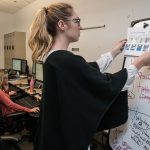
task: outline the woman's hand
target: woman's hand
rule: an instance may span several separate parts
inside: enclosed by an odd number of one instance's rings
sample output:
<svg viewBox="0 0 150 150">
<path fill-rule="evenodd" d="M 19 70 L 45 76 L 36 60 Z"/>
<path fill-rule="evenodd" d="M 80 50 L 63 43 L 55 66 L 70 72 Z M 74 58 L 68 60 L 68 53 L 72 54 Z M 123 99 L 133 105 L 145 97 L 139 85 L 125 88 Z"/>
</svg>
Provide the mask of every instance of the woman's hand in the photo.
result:
<svg viewBox="0 0 150 150">
<path fill-rule="evenodd" d="M 123 48 L 125 45 L 127 41 L 127 39 L 124 39 L 118 42 L 117 43 L 113 48 L 112 47 L 111 53 L 114 59 L 118 54 L 120 54 L 122 52 Z"/>
<path fill-rule="evenodd" d="M 133 63 L 133 64 L 138 70 L 142 68 L 144 66 L 150 66 L 150 52 L 145 52 L 145 53 L 136 58 L 134 62 Z"/>
<path fill-rule="evenodd" d="M 39 107 L 35 107 L 31 109 L 31 112 L 36 113 L 40 111 Z"/>
</svg>

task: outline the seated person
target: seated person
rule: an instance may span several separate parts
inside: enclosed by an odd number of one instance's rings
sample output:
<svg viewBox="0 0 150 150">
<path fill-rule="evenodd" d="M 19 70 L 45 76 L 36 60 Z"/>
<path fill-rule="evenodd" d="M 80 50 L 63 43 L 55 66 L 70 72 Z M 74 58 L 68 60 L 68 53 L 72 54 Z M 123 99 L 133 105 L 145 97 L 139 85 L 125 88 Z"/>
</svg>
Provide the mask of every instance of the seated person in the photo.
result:
<svg viewBox="0 0 150 150">
<path fill-rule="evenodd" d="M 8 76 L 9 75 L 5 74 L 2 79 L 1 85 L 0 85 L 2 90 L 6 92 L 5 93 L 9 94 L 9 89 L 8 80 Z M 13 94 L 12 92 L 11 94 Z"/>
<path fill-rule="evenodd" d="M 20 105 L 13 102 L 10 98 L 10 96 L 16 93 L 15 91 L 9 91 L 8 79 L 8 75 L 6 73 L 3 77 L 3 79 L 1 85 L 1 89 L 3 90 L 0 90 L 0 107 L 2 111 L 2 115 L 6 115 L 16 112 L 21 111 L 30 112 L 28 113 L 35 112 L 33 113 L 39 112 L 39 108 L 37 107 L 30 109 L 26 107 L 24 107 Z"/>
<path fill-rule="evenodd" d="M 2 81 L 0 85 L 2 90 L 10 96 L 16 94 L 16 91 L 9 91 L 8 77 L 8 75 L 4 75 Z"/>
<path fill-rule="evenodd" d="M 2 115 L 4 115 L 4 116 L 9 114 L 21 111 L 30 112 L 28 113 L 35 112 L 33 113 L 39 112 L 39 108 L 37 107 L 30 109 L 26 107 L 24 107 L 20 105 L 13 102 L 9 97 L 9 95 L 2 90 L 0 90 L 0 108 L 2 111 Z M 9 93 L 9 94 L 13 94 L 14 92 L 12 91 L 10 92 Z"/>
<path fill-rule="evenodd" d="M 13 113 L 21 111 L 32 113 L 32 112 L 34 113 L 39 112 L 39 108 L 37 107 L 30 109 L 26 107 L 24 107 L 20 105 L 13 102 L 10 98 L 10 96 L 16 94 L 16 92 L 14 91 L 9 91 L 8 78 L 8 77 L 6 74 L 3 78 L 2 83 L 0 83 L 0 88 L 1 86 L 0 93 L 0 108 L 3 116 Z M 25 119 L 27 120 L 25 121 L 23 126 L 28 130 L 30 131 L 31 135 L 31 140 L 35 138 L 34 137 L 36 130 L 36 126 L 37 118 L 30 117 Z M 11 127 L 13 132 L 15 131 L 16 133 L 16 129 L 21 131 L 23 129 L 22 126 L 21 118 L 15 119 L 15 121 L 14 122 L 13 118 L 8 118 L 10 119 L 6 120 L 6 128 L 7 128 Z"/>
</svg>

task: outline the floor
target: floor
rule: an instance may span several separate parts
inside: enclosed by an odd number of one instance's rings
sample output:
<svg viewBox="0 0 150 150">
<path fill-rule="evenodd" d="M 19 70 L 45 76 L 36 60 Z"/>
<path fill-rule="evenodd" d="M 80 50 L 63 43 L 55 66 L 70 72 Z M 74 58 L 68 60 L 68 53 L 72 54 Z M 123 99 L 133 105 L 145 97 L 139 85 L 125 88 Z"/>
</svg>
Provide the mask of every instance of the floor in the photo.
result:
<svg viewBox="0 0 150 150">
<path fill-rule="evenodd" d="M 91 150 L 106 150 L 105 146 L 107 141 L 107 138 L 108 136 L 106 132 L 100 132 L 96 134 L 95 135 L 91 143 L 92 143 L 91 146 Z"/>
<path fill-rule="evenodd" d="M 27 140 L 21 140 L 23 141 L 19 142 L 19 144 L 22 149 L 23 150 L 33 150 L 33 146 L 32 142 L 30 142 Z"/>
<path fill-rule="evenodd" d="M 91 150 L 106 150 L 105 146 L 107 139 L 107 135 L 104 133 L 100 133 L 102 132 L 98 133 L 94 136 L 94 137 L 91 143 Z M 21 141 L 21 142 L 18 143 L 19 145 L 22 149 L 23 150 L 33 150 L 33 146 L 32 142 L 29 141 L 28 138 L 24 137 Z"/>
<path fill-rule="evenodd" d="M 104 147 L 105 143 L 106 145 L 107 136 L 103 133 L 97 133 L 93 139 L 91 143 L 92 143 L 91 146 L 91 150 L 106 150 Z M 28 138 L 23 138 L 19 144 L 22 149 L 23 150 L 33 150 L 33 146 L 32 142 L 30 142 L 29 143 Z"/>
<path fill-rule="evenodd" d="M 31 142 L 25 141 L 20 142 L 19 144 L 22 149 L 23 150 L 33 150 L 33 146 Z M 95 146 L 91 147 L 91 150 L 104 150 L 104 149 L 101 145 L 97 144 Z"/>
</svg>

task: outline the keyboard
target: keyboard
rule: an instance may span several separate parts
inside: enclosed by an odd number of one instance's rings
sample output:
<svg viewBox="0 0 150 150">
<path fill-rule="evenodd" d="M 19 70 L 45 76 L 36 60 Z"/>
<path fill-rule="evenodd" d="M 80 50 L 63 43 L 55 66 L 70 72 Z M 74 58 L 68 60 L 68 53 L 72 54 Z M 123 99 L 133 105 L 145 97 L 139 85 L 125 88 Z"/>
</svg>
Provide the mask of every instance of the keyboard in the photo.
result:
<svg viewBox="0 0 150 150">
<path fill-rule="evenodd" d="M 12 76 L 8 76 L 9 81 L 10 80 L 14 80 L 19 78 L 15 75 L 10 75 Z"/>
<path fill-rule="evenodd" d="M 14 91 L 19 92 L 20 90 L 18 87 L 14 86 L 9 86 L 9 91 Z"/>
<path fill-rule="evenodd" d="M 35 99 L 35 98 L 31 96 L 28 96 L 15 100 L 16 103 L 20 105 L 31 109 L 32 108 L 40 106 L 40 102 Z"/>
</svg>

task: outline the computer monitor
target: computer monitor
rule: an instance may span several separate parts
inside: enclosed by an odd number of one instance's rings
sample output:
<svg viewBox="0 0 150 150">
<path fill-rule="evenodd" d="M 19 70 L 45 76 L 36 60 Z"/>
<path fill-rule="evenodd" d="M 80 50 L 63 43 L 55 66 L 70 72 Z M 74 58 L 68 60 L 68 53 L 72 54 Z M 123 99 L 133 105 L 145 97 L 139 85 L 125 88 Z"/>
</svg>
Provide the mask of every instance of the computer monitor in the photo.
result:
<svg viewBox="0 0 150 150">
<path fill-rule="evenodd" d="M 36 62 L 35 65 L 35 77 L 36 81 L 44 82 L 43 81 L 43 63 L 41 62 Z"/>
<path fill-rule="evenodd" d="M 13 58 L 12 59 L 12 69 L 17 71 L 21 72 L 21 59 Z"/>
<path fill-rule="evenodd" d="M 12 70 L 18 71 L 22 74 L 26 74 L 27 72 L 27 60 L 23 59 L 16 58 L 12 58 Z"/>
<path fill-rule="evenodd" d="M 27 60 L 21 59 L 21 74 L 27 74 Z"/>
</svg>

